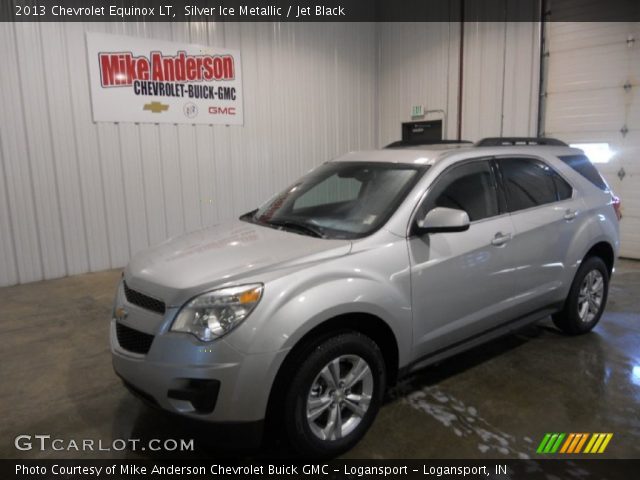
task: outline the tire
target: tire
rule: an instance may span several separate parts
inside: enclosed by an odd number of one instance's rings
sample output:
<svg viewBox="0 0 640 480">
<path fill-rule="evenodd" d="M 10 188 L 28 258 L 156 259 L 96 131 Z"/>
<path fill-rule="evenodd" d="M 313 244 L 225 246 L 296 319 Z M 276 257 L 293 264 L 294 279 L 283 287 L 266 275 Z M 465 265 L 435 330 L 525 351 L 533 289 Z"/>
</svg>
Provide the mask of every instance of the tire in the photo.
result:
<svg viewBox="0 0 640 480">
<path fill-rule="evenodd" d="M 373 422 L 381 405 L 386 385 L 386 373 L 384 360 L 378 345 L 365 335 L 355 332 L 338 334 L 320 341 L 308 350 L 309 354 L 302 359 L 299 369 L 293 376 L 285 397 L 284 421 L 288 438 L 292 446 L 303 456 L 324 458 L 333 457 L 351 448 L 362 438 Z M 314 418 L 308 419 L 308 410 Z"/>
<path fill-rule="evenodd" d="M 608 295 L 609 279 L 609 272 L 602 258 L 593 256 L 583 261 L 577 272 L 562 311 L 553 315 L 552 319 L 557 327 L 564 332 L 571 335 L 577 335 L 586 333 L 592 330 L 600 319 L 605 308 Z"/>
</svg>

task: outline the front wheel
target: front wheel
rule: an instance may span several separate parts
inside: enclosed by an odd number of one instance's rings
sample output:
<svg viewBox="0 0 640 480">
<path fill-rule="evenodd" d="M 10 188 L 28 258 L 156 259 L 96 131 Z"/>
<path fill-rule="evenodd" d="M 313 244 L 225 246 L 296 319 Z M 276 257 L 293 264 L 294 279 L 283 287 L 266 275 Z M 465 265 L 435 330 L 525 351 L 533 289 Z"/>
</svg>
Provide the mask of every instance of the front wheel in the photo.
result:
<svg viewBox="0 0 640 480">
<path fill-rule="evenodd" d="M 563 310 L 552 317 L 556 326 L 566 333 L 574 335 L 588 332 L 593 329 L 600 319 L 604 310 L 607 301 L 609 281 L 609 272 L 603 260 L 598 257 L 588 257 L 580 266 L 572 285 Z"/>
<path fill-rule="evenodd" d="M 356 444 L 364 435 L 371 425 L 379 409 L 384 392 L 386 380 L 385 366 L 382 354 L 376 343 L 366 336 L 356 332 L 340 334 L 316 345 L 302 362 L 290 385 L 285 402 L 285 423 L 292 446 L 304 455 L 319 457 L 332 457 L 344 452 Z"/>
</svg>

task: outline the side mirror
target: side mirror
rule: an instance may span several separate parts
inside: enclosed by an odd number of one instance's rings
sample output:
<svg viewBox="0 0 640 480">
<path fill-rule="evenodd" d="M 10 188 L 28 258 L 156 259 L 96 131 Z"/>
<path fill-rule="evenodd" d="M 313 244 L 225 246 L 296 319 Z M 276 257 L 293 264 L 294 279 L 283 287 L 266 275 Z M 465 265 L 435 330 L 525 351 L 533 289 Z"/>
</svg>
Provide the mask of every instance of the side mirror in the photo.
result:
<svg viewBox="0 0 640 480">
<path fill-rule="evenodd" d="M 468 215 L 465 211 L 461 210 L 442 207 L 436 207 L 428 212 L 422 219 L 418 219 L 414 228 L 415 232 L 420 234 L 427 233 L 458 232 L 468 230 L 470 223 Z"/>
</svg>

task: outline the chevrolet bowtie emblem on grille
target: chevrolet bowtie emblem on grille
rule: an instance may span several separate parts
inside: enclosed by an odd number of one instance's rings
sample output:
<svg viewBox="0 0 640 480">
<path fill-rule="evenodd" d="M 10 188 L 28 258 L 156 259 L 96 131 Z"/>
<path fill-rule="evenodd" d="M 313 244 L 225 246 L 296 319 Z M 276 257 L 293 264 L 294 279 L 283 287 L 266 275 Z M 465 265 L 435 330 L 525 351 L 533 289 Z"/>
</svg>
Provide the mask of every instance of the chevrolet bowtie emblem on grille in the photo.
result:
<svg viewBox="0 0 640 480">
<path fill-rule="evenodd" d="M 143 110 L 147 110 L 152 112 L 153 113 L 160 113 L 169 109 L 169 105 L 165 104 L 160 103 L 162 102 L 153 101 L 155 102 L 148 103 L 144 105 Z"/>
<path fill-rule="evenodd" d="M 122 320 L 127 318 L 128 314 L 128 313 L 124 308 L 120 307 L 115 310 L 115 318 L 118 320 Z"/>
</svg>

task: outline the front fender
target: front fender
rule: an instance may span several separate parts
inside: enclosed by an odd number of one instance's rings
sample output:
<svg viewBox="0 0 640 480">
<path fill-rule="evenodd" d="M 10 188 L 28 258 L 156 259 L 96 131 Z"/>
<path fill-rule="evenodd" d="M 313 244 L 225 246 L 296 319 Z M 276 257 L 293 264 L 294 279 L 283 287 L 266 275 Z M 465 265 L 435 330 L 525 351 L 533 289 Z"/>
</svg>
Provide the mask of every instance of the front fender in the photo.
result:
<svg viewBox="0 0 640 480">
<path fill-rule="evenodd" d="M 339 267 L 331 261 L 319 271 L 300 271 L 265 285 L 265 293 L 261 303 L 246 323 L 230 334 L 226 340 L 240 350 L 250 354 L 280 351 L 290 349 L 307 333 L 329 319 L 345 314 L 362 313 L 373 315 L 384 321 L 393 332 L 398 343 L 400 365 L 407 363 L 412 341 L 412 318 L 410 294 L 410 276 L 407 262 L 406 243 L 400 240 L 382 255 L 374 249 L 351 254 L 348 261 L 343 258 Z M 353 265 L 366 265 L 370 267 L 365 270 Z"/>
</svg>

